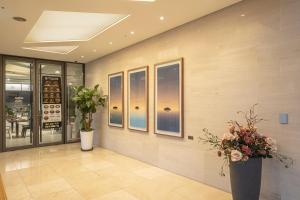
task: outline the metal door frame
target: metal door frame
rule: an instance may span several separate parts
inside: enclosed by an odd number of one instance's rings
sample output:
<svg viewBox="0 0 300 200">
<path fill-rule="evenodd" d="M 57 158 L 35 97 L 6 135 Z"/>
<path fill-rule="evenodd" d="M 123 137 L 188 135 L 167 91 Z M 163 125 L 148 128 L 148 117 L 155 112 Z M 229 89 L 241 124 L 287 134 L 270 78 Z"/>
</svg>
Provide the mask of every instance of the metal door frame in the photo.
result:
<svg viewBox="0 0 300 200">
<path fill-rule="evenodd" d="M 9 56 L 4 55 L 2 58 L 1 83 L 2 87 L 1 89 L 2 93 L 1 104 L 2 110 L 1 114 L 2 118 L 1 117 L 2 133 L 2 143 L 1 141 L 3 151 L 8 151 L 22 149 L 32 148 L 36 145 L 35 142 L 35 120 L 36 122 L 35 115 L 35 98 L 36 92 L 34 88 L 35 82 L 35 63 L 34 59 L 30 58 L 26 58 L 15 56 Z M 6 147 L 6 133 L 5 126 L 6 128 L 5 111 L 5 66 L 6 60 L 13 60 L 22 61 L 26 62 L 31 63 L 31 71 L 30 73 L 31 83 L 33 87 L 32 90 L 32 108 L 31 120 L 33 121 L 32 132 L 32 138 L 33 136 L 32 144 L 30 145 L 19 146 L 13 147 Z"/>
<path fill-rule="evenodd" d="M 10 151 L 31 148 L 69 143 L 79 142 L 80 139 L 72 141 L 68 141 L 67 134 L 67 118 L 66 95 L 67 79 L 67 72 L 66 67 L 68 63 L 81 64 L 83 73 L 83 85 L 85 85 L 85 64 L 76 62 L 70 62 L 53 60 L 41 59 L 26 57 L 0 54 L 0 67 L 2 67 L 0 71 L 0 82 L 1 80 L 0 89 L 0 93 L 2 93 L 2 98 L 0 98 L 0 107 L 2 108 L 2 112 L 0 112 L 0 118 L 1 122 L 0 125 L 0 129 L 3 134 L 0 134 L 0 152 Z M 6 59 L 25 61 L 32 63 L 31 76 L 32 85 L 33 89 L 32 100 L 32 115 L 33 125 L 32 129 L 33 139 L 32 145 L 27 145 L 23 146 L 13 147 L 6 148 L 5 113 L 5 61 Z M 38 73 L 39 68 L 39 64 L 48 64 L 60 64 L 62 71 L 61 75 L 62 79 L 62 119 L 62 141 L 60 142 L 49 143 L 39 144 L 39 135 L 40 137 L 39 128 L 41 120 L 39 110 L 39 100 L 40 96 L 39 92 L 39 77 L 40 73 Z"/>
</svg>

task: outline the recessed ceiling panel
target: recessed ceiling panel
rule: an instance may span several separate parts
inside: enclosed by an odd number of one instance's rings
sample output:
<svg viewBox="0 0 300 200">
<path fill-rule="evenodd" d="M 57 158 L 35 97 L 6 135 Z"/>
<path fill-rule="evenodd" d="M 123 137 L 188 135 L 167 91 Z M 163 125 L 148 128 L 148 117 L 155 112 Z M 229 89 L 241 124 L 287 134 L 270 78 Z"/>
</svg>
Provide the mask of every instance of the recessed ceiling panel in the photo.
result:
<svg viewBox="0 0 300 200">
<path fill-rule="evenodd" d="M 24 49 L 38 51 L 52 53 L 64 54 L 68 54 L 69 53 L 79 47 L 77 46 L 47 46 L 45 47 L 21 47 Z"/>
<path fill-rule="evenodd" d="M 87 41 L 98 35 L 114 25 L 120 22 L 128 17 L 129 15 L 118 14 L 100 13 L 69 12 L 61 11 L 44 11 L 27 36 L 24 43 L 56 42 L 77 41 Z"/>
</svg>

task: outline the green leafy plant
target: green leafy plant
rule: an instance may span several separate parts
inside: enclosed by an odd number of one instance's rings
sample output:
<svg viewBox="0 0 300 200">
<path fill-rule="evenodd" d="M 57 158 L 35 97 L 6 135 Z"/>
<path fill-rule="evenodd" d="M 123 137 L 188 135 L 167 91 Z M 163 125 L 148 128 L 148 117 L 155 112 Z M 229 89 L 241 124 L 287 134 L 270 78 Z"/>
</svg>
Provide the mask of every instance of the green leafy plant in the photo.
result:
<svg viewBox="0 0 300 200">
<path fill-rule="evenodd" d="M 6 104 L 5 106 L 5 110 L 7 118 L 8 117 L 14 117 L 15 115 L 15 113 L 14 113 L 12 108 L 7 106 Z"/>
<path fill-rule="evenodd" d="M 76 104 L 76 108 L 80 111 L 82 116 L 81 121 L 81 130 L 84 131 L 89 131 L 93 130 L 91 126 L 92 126 L 92 121 L 93 121 L 92 117 L 93 113 L 96 113 L 98 105 L 104 107 L 106 99 L 106 96 L 102 96 L 98 90 L 99 86 L 100 85 L 97 85 L 93 88 L 87 88 L 83 86 L 74 87 L 75 94 L 73 98 L 72 99 L 75 104 Z"/>
</svg>

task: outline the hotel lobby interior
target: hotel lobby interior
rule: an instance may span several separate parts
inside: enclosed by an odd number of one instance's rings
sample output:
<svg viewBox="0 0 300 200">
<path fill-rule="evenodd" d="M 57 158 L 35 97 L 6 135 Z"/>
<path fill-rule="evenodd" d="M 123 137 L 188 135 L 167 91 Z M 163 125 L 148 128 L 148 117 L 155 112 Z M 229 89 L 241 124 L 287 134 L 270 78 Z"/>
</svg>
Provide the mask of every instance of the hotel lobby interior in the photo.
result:
<svg viewBox="0 0 300 200">
<path fill-rule="evenodd" d="M 0 119 L 0 200 L 300 200 L 300 151 L 298 147 L 300 143 L 300 77 L 300 0 L 71 0 L 0 0 L 0 97 L 1 114 Z"/>
</svg>

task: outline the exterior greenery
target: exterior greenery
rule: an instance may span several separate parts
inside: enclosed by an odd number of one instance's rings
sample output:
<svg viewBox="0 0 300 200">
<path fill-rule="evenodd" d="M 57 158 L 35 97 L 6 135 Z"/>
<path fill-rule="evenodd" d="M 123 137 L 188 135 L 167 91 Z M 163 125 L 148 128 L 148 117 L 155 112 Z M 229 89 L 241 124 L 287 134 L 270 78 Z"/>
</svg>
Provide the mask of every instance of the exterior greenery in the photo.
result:
<svg viewBox="0 0 300 200">
<path fill-rule="evenodd" d="M 82 115 L 81 122 L 81 130 L 84 131 L 89 131 L 93 130 L 91 126 L 93 121 L 92 116 L 97 110 L 98 105 L 103 107 L 105 105 L 106 97 L 101 95 L 98 89 L 100 85 L 97 85 L 93 88 L 85 88 L 84 86 L 74 87 L 75 94 L 73 98 L 72 99 L 76 105 L 76 108 L 80 111 Z"/>
</svg>

